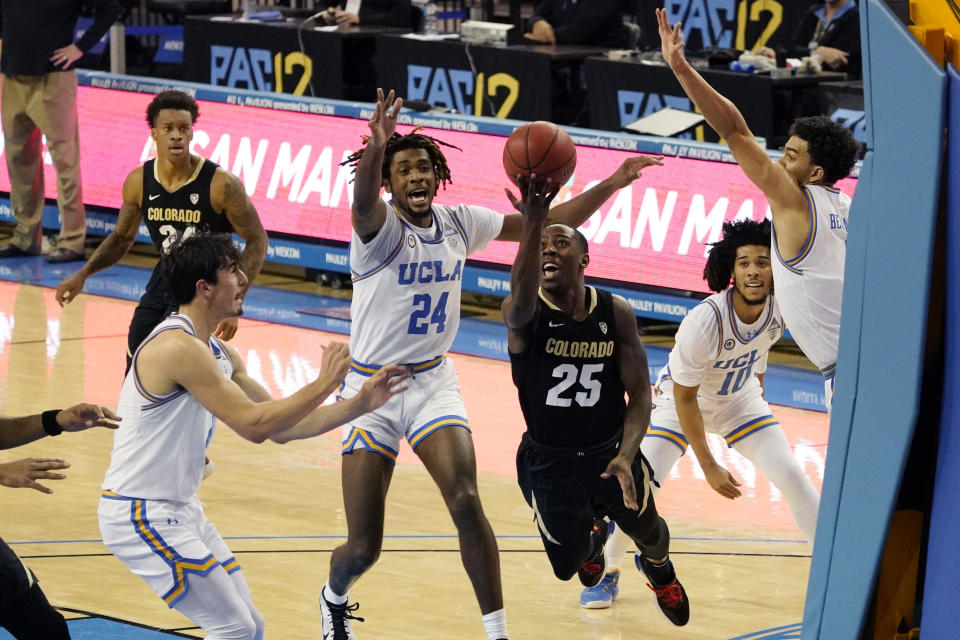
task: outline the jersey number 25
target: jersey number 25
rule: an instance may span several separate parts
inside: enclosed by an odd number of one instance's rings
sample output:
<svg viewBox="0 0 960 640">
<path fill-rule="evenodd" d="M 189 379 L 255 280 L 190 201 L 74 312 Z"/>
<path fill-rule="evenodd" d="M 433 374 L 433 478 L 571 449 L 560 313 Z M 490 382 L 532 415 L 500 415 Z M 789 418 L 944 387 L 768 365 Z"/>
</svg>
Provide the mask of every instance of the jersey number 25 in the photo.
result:
<svg viewBox="0 0 960 640">
<path fill-rule="evenodd" d="M 550 406 L 565 407 L 571 406 L 573 399 L 582 407 L 591 407 L 597 403 L 601 394 L 602 386 L 600 381 L 592 378 L 602 372 L 604 364 L 599 364 L 586 364 L 579 368 L 572 364 L 561 364 L 554 368 L 552 374 L 553 378 L 561 378 L 560 382 L 551 388 L 547 393 L 546 404 Z M 574 394 L 572 399 L 568 397 L 563 397 L 563 393 L 573 386 L 579 379 L 580 386 L 586 391 L 579 391 Z"/>
</svg>

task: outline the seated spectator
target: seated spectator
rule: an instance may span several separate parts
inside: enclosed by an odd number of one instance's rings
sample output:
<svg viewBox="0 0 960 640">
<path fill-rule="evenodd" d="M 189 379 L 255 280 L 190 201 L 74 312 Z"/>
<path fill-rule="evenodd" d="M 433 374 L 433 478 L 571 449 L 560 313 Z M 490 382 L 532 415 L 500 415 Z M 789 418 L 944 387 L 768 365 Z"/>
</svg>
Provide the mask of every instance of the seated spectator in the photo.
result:
<svg viewBox="0 0 960 640">
<path fill-rule="evenodd" d="M 418 25 L 412 24 L 412 15 L 411 0 L 324 0 L 328 6 L 327 11 L 323 15 L 324 22 L 328 25 L 370 25 L 400 27 L 415 29 Z"/>
<path fill-rule="evenodd" d="M 620 9 L 621 0 L 543 0 L 536 6 L 533 16 L 529 19 L 530 32 L 523 35 L 529 40 L 546 43 L 591 45 L 615 49 L 627 48 L 629 39 L 627 29 L 624 25 Z"/>
<path fill-rule="evenodd" d="M 777 59 L 778 66 L 785 66 L 786 58 L 801 58 L 814 54 L 820 55 L 824 63 L 825 70 L 844 71 L 851 77 L 857 78 L 861 77 L 861 53 L 859 11 L 855 0 L 828 0 L 821 4 L 814 4 L 805 13 L 794 31 L 789 43 L 774 50 L 769 47 L 759 47 L 756 52 Z"/>
</svg>

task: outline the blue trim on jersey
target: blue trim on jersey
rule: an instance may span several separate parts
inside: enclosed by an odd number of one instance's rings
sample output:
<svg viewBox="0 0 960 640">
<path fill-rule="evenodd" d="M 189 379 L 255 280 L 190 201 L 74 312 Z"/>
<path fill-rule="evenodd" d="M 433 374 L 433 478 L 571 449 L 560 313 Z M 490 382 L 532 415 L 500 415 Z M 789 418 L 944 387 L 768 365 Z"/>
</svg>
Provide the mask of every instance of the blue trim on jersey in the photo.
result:
<svg viewBox="0 0 960 640">
<path fill-rule="evenodd" d="M 231 574 L 241 569 L 239 564 L 235 557 L 231 556 L 230 558 L 222 562 L 221 561 L 221 565 L 227 573 L 227 574 Z"/>
<path fill-rule="evenodd" d="M 163 396 L 155 396 L 147 391 L 140 381 L 137 369 L 137 357 L 140 351 L 144 346 L 163 332 L 174 330 L 184 331 L 192 335 L 196 335 L 186 328 L 174 326 L 169 326 L 156 331 L 146 338 L 138 347 L 132 359 L 131 368 L 133 375 L 134 384 L 138 391 L 146 400 L 151 401 L 144 407 L 151 408 L 172 398 L 182 394 L 184 390 L 177 390 Z"/>
<path fill-rule="evenodd" d="M 774 426 L 779 424 L 776 418 L 771 415 L 766 415 L 748 422 L 730 431 L 724 438 L 729 448 L 738 442 L 748 436 L 758 432 L 768 427 Z"/>
<path fill-rule="evenodd" d="M 448 427 L 461 427 L 470 432 L 469 424 L 466 417 L 454 415 L 447 415 L 436 418 L 425 424 L 411 433 L 407 439 L 414 451 L 429 436 L 440 429 Z"/>
<path fill-rule="evenodd" d="M 399 254 L 404 244 L 405 231 L 401 227 L 400 232 L 400 238 L 397 245 L 387 257 L 383 263 L 376 267 L 362 274 L 357 274 L 353 271 L 351 280 L 355 283 L 375 275 L 387 267 Z"/>
<path fill-rule="evenodd" d="M 395 450 L 380 442 L 367 432 L 356 427 L 351 427 L 351 431 L 347 438 L 344 439 L 342 445 L 342 454 L 347 454 L 359 447 L 378 454 L 395 464 L 399 450 Z"/>
<path fill-rule="evenodd" d="M 442 354 L 428 360 L 416 363 L 407 363 L 401 364 L 414 373 L 421 373 L 435 368 L 443 363 L 444 357 Z M 361 363 L 352 359 L 350 366 L 350 371 L 366 377 L 370 377 L 385 365 L 371 364 Z"/>
<path fill-rule="evenodd" d="M 654 437 L 661 438 L 670 442 L 676 446 L 681 450 L 681 455 L 685 454 L 688 443 L 683 434 L 664 427 L 660 427 L 656 426 L 651 423 L 648 427 L 646 432 L 645 437 Z"/>
<path fill-rule="evenodd" d="M 746 344 L 756 338 L 764 332 L 769 324 L 772 317 L 774 305 L 770 299 L 769 294 L 767 299 L 768 312 L 767 316 L 761 327 L 755 332 L 753 336 L 748 339 L 743 337 L 739 331 L 732 298 L 734 288 L 732 287 L 727 290 L 727 298 L 728 314 L 733 333 L 736 339 L 742 344 Z"/>
<path fill-rule="evenodd" d="M 654 397 L 658 397 L 663 395 L 664 391 L 661 387 L 662 384 L 668 381 L 672 381 L 672 375 L 669 368 L 669 363 L 666 367 L 666 372 L 660 376 L 656 384 L 654 391 Z"/>
<path fill-rule="evenodd" d="M 430 240 L 426 240 L 422 238 L 415 228 L 401 215 L 391 200 L 391 205 L 402 224 L 408 228 L 411 232 L 415 234 L 418 239 L 425 244 L 441 244 L 444 240 L 444 236 L 445 230 L 442 221 L 431 205 L 431 214 L 436 231 L 434 239 Z"/>
<path fill-rule="evenodd" d="M 722 320 L 722 316 L 716 303 L 709 299 L 703 301 L 710 306 L 714 312 L 717 323 L 718 337 L 718 342 L 717 355 L 721 354 L 723 341 Z"/>
<path fill-rule="evenodd" d="M 776 237 L 775 229 L 772 229 L 772 242 L 777 258 L 787 270 L 799 275 L 803 275 L 803 270 L 797 266 L 809 254 L 813 247 L 818 227 L 818 221 L 814 201 L 808 187 L 804 186 L 802 191 L 808 205 L 808 212 L 810 220 L 810 226 L 807 237 L 797 256 L 786 260 L 781 255 Z"/>
<path fill-rule="evenodd" d="M 171 568 L 174 586 L 160 597 L 172 608 L 188 593 L 189 585 L 186 579 L 186 574 L 191 573 L 203 576 L 207 575 L 217 567 L 221 565 L 213 555 L 209 554 L 201 559 L 192 559 L 184 558 L 174 549 L 164 541 L 162 537 L 149 522 L 146 511 L 146 501 L 141 499 L 131 499 L 131 514 L 130 519 L 138 536 L 144 541 L 154 554 L 158 556 Z"/>
<path fill-rule="evenodd" d="M 455 226 L 464 240 L 467 255 L 470 255 L 470 242 L 469 237 L 462 222 L 452 208 L 447 207 Z"/>
</svg>

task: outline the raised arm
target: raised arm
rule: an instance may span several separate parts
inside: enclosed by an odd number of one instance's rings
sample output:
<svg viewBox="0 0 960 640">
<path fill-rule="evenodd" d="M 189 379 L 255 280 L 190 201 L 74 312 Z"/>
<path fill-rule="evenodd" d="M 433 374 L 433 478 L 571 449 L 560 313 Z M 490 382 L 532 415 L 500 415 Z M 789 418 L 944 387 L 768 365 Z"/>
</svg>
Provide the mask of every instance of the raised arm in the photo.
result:
<svg viewBox="0 0 960 640">
<path fill-rule="evenodd" d="M 632 464 L 638 452 L 650 418 L 652 403 L 648 363 L 644 347 L 639 338 L 635 316 L 629 304 L 620 296 L 614 296 L 614 311 L 616 320 L 617 356 L 618 371 L 628 396 L 622 439 L 618 454 L 608 465 L 601 477 L 607 478 L 615 475 L 620 482 L 624 497 L 624 504 L 631 509 L 638 509 L 637 492 L 632 473 Z"/>
<path fill-rule="evenodd" d="M 508 349 L 518 354 L 526 349 L 526 339 L 523 330 L 533 319 L 537 305 L 537 292 L 541 273 L 540 262 L 543 225 L 550 210 L 550 203 L 559 190 L 559 185 L 538 181 L 534 179 L 521 179 L 520 184 L 522 200 L 518 200 L 509 189 L 505 191 L 513 206 L 520 214 L 523 223 L 518 251 L 511 269 L 511 294 L 505 298 L 501 306 L 504 319 L 508 329 Z"/>
<path fill-rule="evenodd" d="M 637 156 L 626 159 L 613 174 L 590 189 L 568 201 L 557 205 L 549 212 L 551 220 L 576 228 L 585 222 L 608 199 L 618 190 L 627 186 L 642 175 L 642 169 L 652 165 L 662 166 L 662 156 Z M 523 224 L 523 215 L 516 213 L 505 215 L 501 232 L 497 238 L 498 240 L 519 241 Z"/>
<path fill-rule="evenodd" d="M 386 143 L 395 131 L 396 123 L 402 104 L 402 98 L 394 99 L 395 93 L 392 89 L 385 98 L 382 89 L 378 88 L 374 113 L 369 122 L 371 133 L 355 171 L 354 182 L 354 199 L 352 207 L 352 225 L 359 237 L 365 242 L 373 238 L 382 226 L 387 214 L 386 206 L 380 196 L 382 184 L 382 165 L 384 158 Z"/>
<path fill-rule="evenodd" d="M 92 275 L 117 263 L 129 250 L 136 240 L 141 219 L 142 175 L 142 167 L 138 167 L 129 174 L 124 182 L 122 190 L 122 201 L 115 228 L 97 248 L 88 260 L 74 275 L 60 283 L 55 294 L 57 302 L 62 306 L 70 302 L 80 293 L 87 278 Z"/>
<path fill-rule="evenodd" d="M 798 183 L 781 165 L 773 161 L 751 133 L 741 113 L 734 104 L 710 86 L 704 79 L 686 60 L 683 51 L 684 46 L 680 22 L 671 29 L 664 9 L 656 9 L 663 56 L 686 93 L 704 116 L 709 124 L 728 145 L 733 155 L 749 179 L 764 192 L 774 211 L 775 220 L 778 212 L 805 215 L 806 209 L 805 199 Z"/>
</svg>

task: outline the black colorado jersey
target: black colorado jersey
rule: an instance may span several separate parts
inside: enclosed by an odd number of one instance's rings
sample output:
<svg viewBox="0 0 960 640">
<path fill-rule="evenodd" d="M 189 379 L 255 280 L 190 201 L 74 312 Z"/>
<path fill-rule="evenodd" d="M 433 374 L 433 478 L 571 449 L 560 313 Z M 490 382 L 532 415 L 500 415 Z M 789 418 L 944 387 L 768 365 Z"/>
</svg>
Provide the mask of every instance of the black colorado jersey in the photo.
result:
<svg viewBox="0 0 960 640">
<path fill-rule="evenodd" d="M 555 447 L 587 447 L 610 441 L 621 430 L 626 408 L 625 391 L 617 366 L 616 326 L 612 295 L 608 292 L 588 286 L 586 291 L 591 310 L 583 321 L 575 321 L 540 295 L 536 314 L 527 334 L 528 348 L 521 354 L 510 353 L 513 380 L 518 389 L 520 403 L 530 437 L 538 444 Z"/>
<path fill-rule="evenodd" d="M 141 204 L 141 216 L 157 249 L 164 253 L 179 239 L 199 231 L 222 233 L 231 233 L 233 229 L 225 214 L 215 212 L 210 201 L 211 182 L 219 165 L 203 158 L 192 178 L 174 192 L 168 192 L 158 181 L 156 175 L 155 158 L 144 163 L 143 170 Z M 157 289 L 160 285 L 159 271 L 155 269 L 147 286 L 147 294 L 163 296 Z"/>
</svg>

